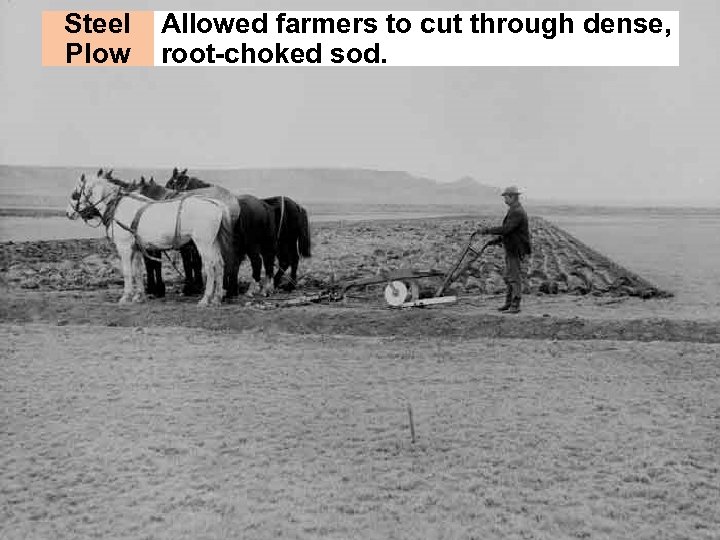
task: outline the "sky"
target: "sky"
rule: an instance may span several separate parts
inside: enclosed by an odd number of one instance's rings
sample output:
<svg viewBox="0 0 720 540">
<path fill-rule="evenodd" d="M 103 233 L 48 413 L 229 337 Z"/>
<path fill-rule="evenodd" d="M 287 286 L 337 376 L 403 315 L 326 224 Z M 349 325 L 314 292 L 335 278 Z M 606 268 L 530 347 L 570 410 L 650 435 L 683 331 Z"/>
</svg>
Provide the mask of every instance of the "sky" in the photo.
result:
<svg viewBox="0 0 720 540">
<path fill-rule="evenodd" d="M 460 11 L 521 10 L 680 10 L 680 67 L 646 68 L 295 68 L 42 68 L 40 61 L 41 10 L 54 9 L 194 10 L 199 3 L 186 1 L 96 1 L 0 0 L 0 164 L 133 167 L 248 168 L 283 167 L 352 167 L 403 171 L 444 182 L 468 176 L 492 185 L 518 184 L 533 198 L 594 202 L 631 201 L 720 201 L 720 34 L 720 2 L 713 0 L 497 0 L 448 2 L 396 0 L 392 2 L 329 0 L 293 2 L 291 10 L 427 10 Z M 287 1 L 203 1 L 204 10 L 289 10 Z"/>
</svg>

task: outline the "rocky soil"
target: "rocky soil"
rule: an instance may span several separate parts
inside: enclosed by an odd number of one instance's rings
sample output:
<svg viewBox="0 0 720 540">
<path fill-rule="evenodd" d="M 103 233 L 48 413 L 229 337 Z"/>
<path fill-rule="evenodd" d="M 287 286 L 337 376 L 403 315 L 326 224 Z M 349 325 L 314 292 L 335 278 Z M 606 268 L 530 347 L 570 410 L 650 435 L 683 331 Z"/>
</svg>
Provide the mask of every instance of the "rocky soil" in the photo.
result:
<svg viewBox="0 0 720 540">
<path fill-rule="evenodd" d="M 444 218 L 440 219 L 322 223 L 313 225 L 313 257 L 301 262 L 299 285 L 306 290 L 319 290 L 344 281 L 370 277 L 389 271 L 404 269 L 447 271 L 457 260 L 472 231 L 489 220 Z M 668 294 L 639 276 L 618 265 L 557 227 L 539 218 L 530 220 L 534 251 L 529 263 L 527 292 L 535 295 L 557 294 L 652 298 Z M 99 290 L 123 284 L 119 261 L 109 240 L 101 239 L 0 243 L 0 278 L 6 285 L 29 289 L 64 291 L 71 290 Z M 451 292 L 459 294 L 497 294 L 504 290 L 502 248 L 491 248 L 451 286 Z M 181 277 L 167 261 L 163 270 L 166 279 L 177 287 Z M 250 279 L 247 261 L 241 271 L 241 281 Z M 178 258 L 174 255 L 178 269 L 182 267 Z"/>
</svg>

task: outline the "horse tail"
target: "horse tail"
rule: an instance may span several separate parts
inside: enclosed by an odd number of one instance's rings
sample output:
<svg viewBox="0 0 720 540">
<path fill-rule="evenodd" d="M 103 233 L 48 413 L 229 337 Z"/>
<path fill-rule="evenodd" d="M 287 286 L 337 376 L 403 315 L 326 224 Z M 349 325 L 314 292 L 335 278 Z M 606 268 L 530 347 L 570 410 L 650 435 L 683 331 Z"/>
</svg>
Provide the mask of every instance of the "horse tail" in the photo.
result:
<svg viewBox="0 0 720 540">
<path fill-rule="evenodd" d="M 230 265 L 235 256 L 235 233 L 232 220 L 230 213 L 227 209 L 225 204 L 216 202 L 221 210 L 221 218 L 217 234 L 217 240 L 220 247 L 223 260 L 226 265 Z"/>
<path fill-rule="evenodd" d="M 299 233 L 298 244 L 299 252 L 302 257 L 309 258 L 311 257 L 311 241 L 308 216 L 304 207 L 298 205 L 300 215 L 299 216 Z"/>
</svg>

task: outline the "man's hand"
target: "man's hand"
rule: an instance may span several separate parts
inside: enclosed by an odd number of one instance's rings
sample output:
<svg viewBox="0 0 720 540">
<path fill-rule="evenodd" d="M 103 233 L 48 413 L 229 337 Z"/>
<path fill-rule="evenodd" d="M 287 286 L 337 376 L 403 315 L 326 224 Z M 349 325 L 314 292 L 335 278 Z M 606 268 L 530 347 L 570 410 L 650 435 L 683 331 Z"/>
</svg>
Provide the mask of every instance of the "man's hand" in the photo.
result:
<svg viewBox="0 0 720 540">
<path fill-rule="evenodd" d="M 501 245 L 502 243 L 502 237 L 499 236 L 489 241 L 487 245 L 490 246 Z"/>
</svg>

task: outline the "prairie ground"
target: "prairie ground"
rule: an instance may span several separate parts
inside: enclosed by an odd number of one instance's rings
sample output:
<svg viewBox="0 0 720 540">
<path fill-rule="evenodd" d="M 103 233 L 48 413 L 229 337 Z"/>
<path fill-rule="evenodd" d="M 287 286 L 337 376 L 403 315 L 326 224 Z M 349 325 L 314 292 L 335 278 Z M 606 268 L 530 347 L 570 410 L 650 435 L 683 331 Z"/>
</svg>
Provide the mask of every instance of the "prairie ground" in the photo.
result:
<svg viewBox="0 0 720 540">
<path fill-rule="evenodd" d="M 720 305 L 710 297 L 701 305 L 672 297 L 542 220 L 533 220 L 536 248 L 522 314 L 504 317 L 493 310 L 501 300 L 501 253 L 492 252 L 454 285 L 458 304 L 409 311 L 388 309 L 373 286 L 342 303 L 282 307 L 284 297 L 235 301 L 203 310 L 178 292 L 180 282 L 166 264 L 169 296 L 142 304 L 118 306 L 120 278 L 112 248 L 103 239 L 1 244 L 0 249 L 0 535 L 1 539 L 147 539 L 298 538 L 459 539 L 482 538 L 711 539 L 720 528 Z M 360 278 L 399 268 L 448 268 L 476 220 L 446 219 L 317 226 L 313 258 L 300 267 L 303 292 L 317 291 L 339 280 Z"/>
<path fill-rule="evenodd" d="M 385 220 L 352 222 L 315 223 L 312 228 L 313 257 L 303 261 L 298 281 L 302 289 L 321 289 L 340 282 L 376 276 L 381 273 L 403 269 L 447 271 L 456 263 L 472 232 L 481 224 L 490 224 L 491 218 L 446 218 Z M 533 252 L 528 269 L 527 292 L 532 294 L 589 295 L 612 297 L 664 297 L 666 292 L 587 246 L 561 229 L 540 218 L 531 219 Z M 92 239 L 43 241 L 0 244 L 0 278 L 8 285 L 26 289 L 51 290 L 101 290 L 123 282 L 114 247 L 108 239 Z M 461 294 L 495 294 L 504 291 L 503 272 L 504 263 L 502 247 L 491 248 L 452 284 L 451 291 Z M 166 280 L 178 281 L 178 274 L 167 261 L 163 266 Z M 249 280 L 249 266 L 246 261 L 241 272 L 241 279 Z M 479 238 L 474 247 L 479 248 L 487 238 Z M 175 266 L 182 268 L 179 259 Z"/>
<path fill-rule="evenodd" d="M 1 323 L 3 436 L 0 440 L 0 536 L 8 539 L 105 538 L 211 539 L 231 538 L 715 538 L 720 527 L 720 431 L 720 345 L 712 344 L 593 340 L 585 341 L 300 335 L 266 330 L 238 333 L 176 327 L 117 327 Z M 412 407 L 415 442 L 411 440 L 408 406 Z"/>
</svg>

